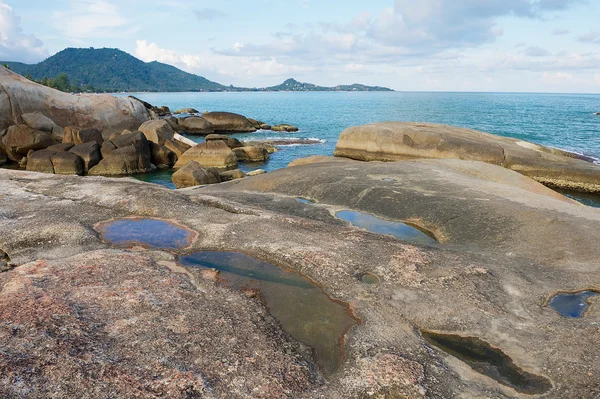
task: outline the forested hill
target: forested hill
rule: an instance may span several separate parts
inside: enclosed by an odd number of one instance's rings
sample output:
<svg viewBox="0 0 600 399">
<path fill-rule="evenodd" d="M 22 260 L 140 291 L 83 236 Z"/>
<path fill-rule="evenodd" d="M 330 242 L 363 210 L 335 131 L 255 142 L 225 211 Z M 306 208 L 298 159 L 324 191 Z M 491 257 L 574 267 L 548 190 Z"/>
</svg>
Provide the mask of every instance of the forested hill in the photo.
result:
<svg viewBox="0 0 600 399">
<path fill-rule="evenodd" d="M 355 84 L 346 86 L 324 87 L 289 79 L 280 85 L 266 88 L 244 88 L 222 85 L 200 76 L 185 72 L 173 66 L 154 61 L 146 63 L 119 49 L 68 48 L 35 65 L 31 65 L 15 62 L 0 61 L 0 65 L 5 64 L 14 71 L 35 81 L 66 91 L 149 92 L 220 91 L 393 91 L 384 87 Z M 55 84 L 60 79 L 60 85 Z"/>
<path fill-rule="evenodd" d="M 79 86 L 84 89 L 102 91 L 198 91 L 222 91 L 228 88 L 220 84 L 210 81 L 203 77 L 188 73 L 169 65 L 157 62 L 146 63 L 118 49 L 82 49 L 68 48 L 37 64 L 33 65 L 11 62 L 0 62 L 6 64 L 14 71 L 24 76 L 30 75 L 33 79 L 41 80 L 45 77 L 52 79 L 61 74 L 66 74 L 72 86 Z"/>
</svg>

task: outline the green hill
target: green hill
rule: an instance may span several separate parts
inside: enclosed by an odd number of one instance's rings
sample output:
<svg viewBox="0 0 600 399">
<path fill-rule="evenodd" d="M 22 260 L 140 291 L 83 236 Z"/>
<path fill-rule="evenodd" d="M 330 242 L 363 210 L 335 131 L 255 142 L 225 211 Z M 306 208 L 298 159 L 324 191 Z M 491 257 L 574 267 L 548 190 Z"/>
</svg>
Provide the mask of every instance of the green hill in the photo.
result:
<svg viewBox="0 0 600 399">
<path fill-rule="evenodd" d="M 157 92 L 212 91 L 394 91 L 387 88 L 376 86 L 367 86 L 358 84 L 332 87 L 324 87 L 289 79 L 277 86 L 258 89 L 226 86 L 210 81 L 203 77 L 185 72 L 173 66 L 154 61 L 146 63 L 119 49 L 68 48 L 35 65 L 30 65 L 17 62 L 0 61 L 0 65 L 6 64 L 14 71 L 24 76 L 28 76 L 41 83 L 52 86 L 52 80 L 61 75 L 71 86 L 63 91 L 78 91 L 139 92 L 144 91 Z"/>
<path fill-rule="evenodd" d="M 62 73 L 66 74 L 73 85 L 85 86 L 105 91 L 224 91 L 226 87 L 199 76 L 184 72 L 172 66 L 157 62 L 146 63 L 118 49 L 82 49 L 68 48 L 35 65 L 30 65 L 14 62 L 0 62 L 0 64 L 6 63 L 12 70 L 22 75 L 29 75 L 35 79 L 53 78 Z"/>
</svg>

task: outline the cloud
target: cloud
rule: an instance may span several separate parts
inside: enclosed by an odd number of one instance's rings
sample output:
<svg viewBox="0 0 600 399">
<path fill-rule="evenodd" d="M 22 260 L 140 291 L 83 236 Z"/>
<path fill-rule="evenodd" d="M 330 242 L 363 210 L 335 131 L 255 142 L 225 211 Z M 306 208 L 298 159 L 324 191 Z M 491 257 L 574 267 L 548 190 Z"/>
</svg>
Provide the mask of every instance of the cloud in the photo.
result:
<svg viewBox="0 0 600 399">
<path fill-rule="evenodd" d="M 546 49 L 541 47 L 535 46 L 530 46 L 523 51 L 524 54 L 530 57 L 544 57 L 552 55 L 552 53 Z"/>
<path fill-rule="evenodd" d="M 580 36 L 576 39 L 580 42 L 585 43 L 600 44 L 600 32 L 596 32 L 594 31 Z"/>
<path fill-rule="evenodd" d="M 43 47 L 43 42 L 34 36 L 23 33 L 20 23 L 20 17 L 15 14 L 12 7 L 4 3 L 0 2 L 0 60 L 7 61 L 18 61 L 28 63 L 35 63 L 40 61 L 48 56 L 47 50 Z"/>
<path fill-rule="evenodd" d="M 56 11 L 52 13 L 52 24 L 57 30 L 61 31 L 64 36 L 77 42 L 87 38 L 108 38 L 129 36 L 135 33 L 140 28 L 135 26 L 130 26 L 130 22 L 121 12 L 118 6 L 107 0 L 71 0 L 69 9 L 61 11 Z"/>
<path fill-rule="evenodd" d="M 223 18 L 227 16 L 225 13 L 219 10 L 210 8 L 204 8 L 199 10 L 195 10 L 194 12 L 197 18 L 201 21 L 212 21 L 219 18 Z"/>
</svg>

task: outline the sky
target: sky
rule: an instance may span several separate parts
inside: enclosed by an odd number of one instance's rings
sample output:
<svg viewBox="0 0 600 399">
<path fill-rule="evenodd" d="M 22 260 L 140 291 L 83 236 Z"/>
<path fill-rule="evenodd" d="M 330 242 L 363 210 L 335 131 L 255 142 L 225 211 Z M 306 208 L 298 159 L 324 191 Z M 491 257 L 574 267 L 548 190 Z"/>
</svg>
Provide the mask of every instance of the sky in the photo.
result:
<svg viewBox="0 0 600 399">
<path fill-rule="evenodd" d="M 146 61 L 160 61 L 223 84 L 252 87 L 271 86 L 291 77 L 300 81 L 329 86 L 356 83 L 384 86 L 403 91 L 486 91 L 600 93 L 600 0 L 261 0 L 0 0 L 0 60 L 36 63 L 68 47 L 118 48 Z"/>
</svg>

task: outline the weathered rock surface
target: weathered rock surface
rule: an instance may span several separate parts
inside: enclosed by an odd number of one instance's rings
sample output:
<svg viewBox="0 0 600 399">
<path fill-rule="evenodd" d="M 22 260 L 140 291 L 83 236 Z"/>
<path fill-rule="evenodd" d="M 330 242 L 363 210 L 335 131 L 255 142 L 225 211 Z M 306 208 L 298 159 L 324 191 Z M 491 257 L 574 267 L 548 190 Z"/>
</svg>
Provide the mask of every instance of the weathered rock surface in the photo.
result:
<svg viewBox="0 0 600 399">
<path fill-rule="evenodd" d="M 311 156 L 309 157 L 296 159 L 288 164 L 288 167 L 298 166 L 326 162 L 343 162 L 348 160 L 341 158 L 337 158 L 329 156 Z"/>
<path fill-rule="evenodd" d="M 89 169 L 89 175 L 126 175 L 138 173 L 144 173 L 152 171 L 156 168 L 151 162 L 150 143 L 142 132 L 137 131 L 127 134 L 123 134 L 113 139 L 104 142 L 101 149 L 102 159 L 97 165 Z"/>
<path fill-rule="evenodd" d="M 228 133 L 237 132 L 241 133 L 244 132 L 253 132 L 257 130 L 253 123 L 246 118 L 245 116 L 228 112 L 206 112 L 202 117 L 211 124 L 215 132 L 230 132 Z"/>
<path fill-rule="evenodd" d="M 171 140 L 166 140 L 164 146 L 171 151 L 176 155 L 177 159 L 184 153 L 192 147 L 192 146 L 189 145 L 180 141 L 180 140 L 173 139 Z"/>
<path fill-rule="evenodd" d="M 235 153 L 228 147 L 226 143 L 220 140 L 216 140 L 199 144 L 191 148 L 182 155 L 178 160 L 175 167 L 180 167 L 185 165 L 190 161 L 196 161 L 201 165 L 207 167 L 213 167 L 221 169 L 233 169 L 237 164 L 237 159 Z"/>
<path fill-rule="evenodd" d="M 215 133 L 212 124 L 203 117 L 192 116 L 194 117 L 183 118 L 178 120 L 178 124 L 181 129 L 186 132 L 190 134 L 200 134 L 202 135 Z"/>
<path fill-rule="evenodd" d="M 237 139 L 226 135 L 218 134 L 211 134 L 207 136 L 206 136 L 205 140 L 208 142 L 209 141 L 213 141 L 218 140 L 223 141 L 227 144 L 229 148 L 233 149 L 238 148 L 243 146 L 243 144 Z"/>
<path fill-rule="evenodd" d="M 101 131 L 121 131 L 126 128 L 136 129 L 144 122 L 149 119 L 149 115 L 142 103 L 134 99 L 109 95 L 82 94 L 76 95 L 61 92 L 33 82 L 5 68 L 0 68 L 0 130 L 23 122 L 21 115 L 38 112 L 49 118 L 56 124 L 60 126 L 75 126 L 81 128 L 95 128 Z"/>
<path fill-rule="evenodd" d="M 600 192 L 600 166 L 570 157 L 564 156 L 562 151 L 515 139 L 498 136 L 473 130 L 427 123 L 387 122 L 347 128 L 341 135 L 335 149 L 335 156 L 344 157 L 366 161 L 394 161 L 413 158 L 451 158 L 480 161 L 505 167 L 530 177 L 537 181 L 550 186 L 584 192 Z"/>
<path fill-rule="evenodd" d="M 479 373 L 452 356 L 430 345 L 417 331 L 424 329 L 480 338 L 506 353 L 520 368 L 553 381 L 546 398 L 598 397 L 600 309 L 596 300 L 582 319 L 565 319 L 544 305 L 555 292 L 582 289 L 600 278 L 596 263 L 600 253 L 596 235 L 600 212 L 563 199 L 530 179 L 493 165 L 455 160 L 422 160 L 395 163 L 361 163 L 349 161 L 306 165 L 212 186 L 173 191 L 129 179 L 77 178 L 10 171 L 0 174 L 0 246 L 19 267 L 0 274 L 0 357 L 0 397 L 33 397 L 175 397 L 356 398 L 379 397 L 422 398 L 524 398 L 522 394 Z M 344 361 L 339 371 L 324 384 L 306 348 L 284 335 L 261 301 L 220 285 L 214 273 L 178 267 L 172 253 L 134 248 L 118 251 L 99 239 L 93 228 L 99 222 L 129 216 L 166 218 L 198 232 L 198 238 L 188 250 L 241 251 L 310 277 L 334 298 L 348 303 L 363 322 L 346 333 Z M 355 209 L 398 220 L 427 216 L 426 222 L 437 225 L 446 243 L 433 248 L 421 247 L 345 225 L 330 214 L 340 209 Z M 380 284 L 366 286 L 356 277 L 365 271 L 378 275 Z M 315 205 L 298 204 L 296 195 L 317 200 Z"/>
<path fill-rule="evenodd" d="M 78 156 L 82 159 L 83 163 L 83 172 L 88 173 L 89 169 L 95 166 L 100 162 L 101 158 L 100 147 L 96 141 L 93 141 L 74 146 L 68 151 Z"/>
<path fill-rule="evenodd" d="M 25 125 L 15 125 L 8 128 L 6 133 L 2 138 L 2 145 L 9 159 L 16 162 L 20 162 L 23 157 L 27 156 L 28 152 L 32 150 L 34 151 L 44 149 L 57 143 L 51 136 L 50 134 L 33 129 Z"/>
<path fill-rule="evenodd" d="M 191 161 L 174 173 L 172 177 L 173 182 L 177 188 L 183 188 L 201 185 L 220 183 L 222 181 L 218 170 L 214 168 L 205 168 L 195 161 Z"/>
<path fill-rule="evenodd" d="M 265 170 L 261 169 L 257 169 L 246 173 L 246 176 L 251 176 L 249 177 L 261 175 L 268 173 Z"/>
<path fill-rule="evenodd" d="M 47 148 L 48 150 L 52 150 L 56 152 L 64 151 L 68 151 L 75 146 L 74 145 L 73 143 L 58 143 L 60 144 L 55 144 L 48 147 Z"/>
<path fill-rule="evenodd" d="M 98 129 L 92 128 L 81 129 L 76 127 L 70 126 L 64 127 L 63 143 L 72 143 L 78 145 L 89 142 L 95 142 L 100 145 L 102 145 L 104 141 L 102 134 Z"/>
<path fill-rule="evenodd" d="M 157 144 L 151 141 L 149 143 L 150 148 L 151 160 L 152 164 L 153 164 L 159 168 L 169 168 L 173 167 L 177 160 L 176 154 L 165 146 Z"/>
<path fill-rule="evenodd" d="M 255 162 L 263 162 L 269 159 L 269 153 L 265 148 L 257 146 L 243 146 L 245 147 L 234 148 L 234 152 L 238 160 L 238 161 Z"/>
<path fill-rule="evenodd" d="M 45 149 L 31 153 L 27 158 L 27 163 L 26 170 L 28 171 L 57 174 L 66 174 L 83 175 L 83 162 L 81 158 L 74 154 L 63 150 L 56 151 L 56 150 Z"/>
<path fill-rule="evenodd" d="M 250 118 L 247 118 L 251 123 L 258 131 L 259 129 L 266 130 L 271 130 L 271 125 L 268 124 L 264 122 Z"/>
<path fill-rule="evenodd" d="M 227 181 L 244 178 L 245 176 L 244 172 L 239 169 L 233 169 L 235 170 L 220 171 L 220 176 L 222 181 Z"/>
<path fill-rule="evenodd" d="M 166 140 L 173 139 L 174 134 L 174 130 L 168 122 L 164 120 L 154 120 L 145 122 L 140 126 L 138 130 L 142 132 L 146 137 L 150 141 L 159 145 L 164 146 Z"/>
<path fill-rule="evenodd" d="M 24 121 L 26 125 L 33 129 L 42 131 L 52 133 L 53 129 L 57 126 L 52 120 L 40 112 L 32 112 L 34 113 L 29 113 L 21 115 L 21 117 Z"/>
<path fill-rule="evenodd" d="M 173 111 L 175 112 L 172 113 L 176 115 L 181 114 L 198 114 L 199 112 L 199 111 L 193 108 L 184 108 Z"/>
<path fill-rule="evenodd" d="M 271 130 L 281 132 L 297 132 L 299 129 L 295 126 L 287 124 L 280 124 L 271 127 Z"/>
</svg>

